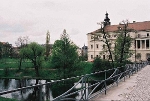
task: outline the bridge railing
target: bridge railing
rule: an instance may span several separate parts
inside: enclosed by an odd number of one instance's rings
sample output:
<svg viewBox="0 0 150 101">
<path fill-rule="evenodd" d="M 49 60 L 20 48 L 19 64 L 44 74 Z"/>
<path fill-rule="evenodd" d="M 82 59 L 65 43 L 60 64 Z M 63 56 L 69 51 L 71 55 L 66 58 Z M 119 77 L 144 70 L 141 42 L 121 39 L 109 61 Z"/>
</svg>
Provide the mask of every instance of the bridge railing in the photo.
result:
<svg viewBox="0 0 150 101">
<path fill-rule="evenodd" d="M 128 64 L 124 67 L 119 67 L 106 70 L 93 73 L 79 76 L 69 78 L 58 80 L 56 80 L 42 84 L 40 84 L 24 87 L 12 90 L 0 92 L 0 95 L 6 94 L 14 92 L 19 91 L 26 89 L 34 88 L 38 88 L 40 92 L 39 95 L 39 101 L 43 101 L 42 88 L 44 85 L 48 85 L 50 87 L 59 83 L 63 83 L 63 84 L 68 81 L 75 80 L 76 80 L 76 82 L 72 87 L 62 94 L 50 100 L 55 101 L 63 101 L 67 100 L 76 101 L 86 101 L 91 99 L 101 93 L 105 93 L 106 94 L 108 89 L 115 85 L 119 86 L 118 85 L 118 83 L 123 80 L 124 82 L 127 76 L 128 77 L 129 77 L 140 70 L 148 64 L 148 62 L 142 62 L 140 63 L 132 64 Z M 74 95 L 79 95 L 75 97 L 71 97 Z M 61 90 L 62 88 L 58 89 Z M 77 86 L 81 85 L 80 86 L 80 87 Z"/>
</svg>

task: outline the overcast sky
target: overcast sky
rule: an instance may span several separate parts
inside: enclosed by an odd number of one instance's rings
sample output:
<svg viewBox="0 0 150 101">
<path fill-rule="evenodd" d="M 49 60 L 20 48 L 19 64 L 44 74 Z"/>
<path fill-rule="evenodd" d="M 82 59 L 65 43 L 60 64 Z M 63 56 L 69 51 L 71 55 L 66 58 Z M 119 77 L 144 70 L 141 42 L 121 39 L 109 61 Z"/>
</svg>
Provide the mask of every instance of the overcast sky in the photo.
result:
<svg viewBox="0 0 150 101">
<path fill-rule="evenodd" d="M 29 36 L 30 40 L 38 42 L 40 44 L 44 44 L 45 42 L 46 34 L 48 30 L 49 30 L 51 37 L 51 43 L 54 43 L 55 40 L 60 39 L 60 35 L 61 35 L 64 29 L 66 29 L 66 30 L 69 35 L 71 39 L 77 46 L 82 47 L 84 44 L 87 45 L 87 38 L 86 34 L 95 30 L 99 28 L 101 26 L 97 25 L 97 22 L 101 22 L 104 20 L 106 11 L 109 13 L 109 17 L 112 25 L 117 24 L 123 20 L 124 20 L 128 19 L 130 22 L 134 21 L 138 22 L 145 21 L 150 21 L 150 0 L 0 0 L 0 41 L 3 42 L 8 42 L 14 45 L 15 47 L 15 42 L 19 36 Z"/>
</svg>

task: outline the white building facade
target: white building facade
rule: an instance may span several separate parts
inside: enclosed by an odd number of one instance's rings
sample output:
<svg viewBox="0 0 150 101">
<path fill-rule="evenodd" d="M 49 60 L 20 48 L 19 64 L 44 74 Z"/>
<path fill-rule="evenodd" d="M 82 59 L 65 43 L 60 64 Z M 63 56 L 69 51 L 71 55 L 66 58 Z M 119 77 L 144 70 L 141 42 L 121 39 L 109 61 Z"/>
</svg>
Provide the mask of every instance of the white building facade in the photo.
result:
<svg viewBox="0 0 150 101">
<path fill-rule="evenodd" d="M 128 33 L 131 37 L 133 39 L 133 43 L 132 41 L 130 49 L 133 53 L 133 54 L 129 60 L 133 61 L 131 62 L 138 61 L 143 61 L 148 60 L 146 59 L 150 57 L 150 21 L 146 21 L 142 22 L 138 22 L 128 23 L 127 29 L 132 29 Z M 103 34 L 101 33 L 101 29 L 97 29 L 96 31 L 91 32 L 87 34 L 88 46 L 88 61 L 93 61 L 95 57 L 99 57 L 99 56 L 103 59 L 109 59 L 109 54 L 102 54 L 104 50 L 105 47 L 107 47 L 105 43 L 102 41 L 101 41 L 103 38 Z M 104 30 L 105 30 L 106 33 L 108 33 L 110 42 L 111 42 L 111 47 L 112 51 L 115 46 L 115 41 L 117 37 L 117 33 L 119 27 L 120 29 L 123 25 L 122 24 L 114 25 L 110 25 L 110 19 L 108 17 L 108 13 L 106 13 L 106 18 L 104 20 L 105 23 L 107 24 Z M 96 39 L 93 37 L 95 37 L 99 40 L 94 40 Z"/>
</svg>

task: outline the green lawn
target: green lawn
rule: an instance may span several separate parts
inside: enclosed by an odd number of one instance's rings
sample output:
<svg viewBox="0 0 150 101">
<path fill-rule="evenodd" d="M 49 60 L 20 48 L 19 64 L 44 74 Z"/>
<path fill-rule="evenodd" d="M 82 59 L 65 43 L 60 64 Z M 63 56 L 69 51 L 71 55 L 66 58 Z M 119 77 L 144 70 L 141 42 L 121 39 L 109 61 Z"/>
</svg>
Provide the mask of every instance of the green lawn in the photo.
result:
<svg viewBox="0 0 150 101">
<path fill-rule="evenodd" d="M 22 65 L 21 70 L 18 70 L 19 64 L 19 59 L 14 59 L 6 58 L 4 59 L 0 59 L 0 78 L 36 78 L 36 76 L 35 71 L 31 62 L 32 61 L 26 60 L 25 59 L 22 63 Z M 51 68 L 51 65 L 49 61 L 43 61 L 43 63 L 40 69 L 39 68 L 40 78 L 43 79 L 59 79 L 58 71 L 55 69 Z M 81 62 L 79 66 L 82 67 L 78 71 L 77 75 L 83 75 L 89 73 L 91 73 L 92 65 L 92 63 L 88 62 Z"/>
<path fill-rule="evenodd" d="M 0 97 L 0 101 L 19 101 L 17 100 L 8 98 Z"/>
<path fill-rule="evenodd" d="M 5 58 L 4 59 L 0 59 L 0 69 L 7 68 L 18 68 L 19 66 L 19 59 L 15 59 Z M 26 67 L 30 68 L 34 66 L 32 64 L 31 61 L 27 60 L 23 60 L 22 64 L 22 68 L 28 68 Z"/>
</svg>

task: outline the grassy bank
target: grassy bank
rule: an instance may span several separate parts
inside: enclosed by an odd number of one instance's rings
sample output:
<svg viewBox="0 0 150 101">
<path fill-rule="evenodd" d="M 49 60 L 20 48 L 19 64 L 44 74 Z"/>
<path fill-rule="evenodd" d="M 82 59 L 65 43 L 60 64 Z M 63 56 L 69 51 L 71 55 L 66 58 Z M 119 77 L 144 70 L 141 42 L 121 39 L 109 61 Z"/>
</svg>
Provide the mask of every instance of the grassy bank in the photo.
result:
<svg viewBox="0 0 150 101">
<path fill-rule="evenodd" d="M 0 97 L 0 101 L 19 101 L 17 100 L 8 98 Z"/>
<path fill-rule="evenodd" d="M 18 67 L 19 65 L 19 59 L 12 59 L 6 58 L 8 59 L 1 59 L 0 62 L 0 78 L 12 78 L 17 79 L 26 78 L 30 78 L 47 79 L 57 79 L 61 78 L 59 76 L 59 71 L 56 69 L 51 68 L 51 65 L 49 61 L 44 61 L 41 68 L 39 69 L 40 77 L 36 77 L 35 71 L 31 62 L 31 61 L 26 60 L 22 62 L 22 66 L 20 71 Z M 78 70 L 78 73 L 75 75 L 83 75 L 89 73 L 91 73 L 92 65 L 92 63 L 88 62 L 81 62 L 80 64 L 81 70 Z"/>
</svg>

